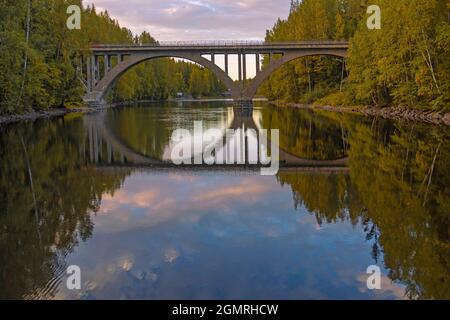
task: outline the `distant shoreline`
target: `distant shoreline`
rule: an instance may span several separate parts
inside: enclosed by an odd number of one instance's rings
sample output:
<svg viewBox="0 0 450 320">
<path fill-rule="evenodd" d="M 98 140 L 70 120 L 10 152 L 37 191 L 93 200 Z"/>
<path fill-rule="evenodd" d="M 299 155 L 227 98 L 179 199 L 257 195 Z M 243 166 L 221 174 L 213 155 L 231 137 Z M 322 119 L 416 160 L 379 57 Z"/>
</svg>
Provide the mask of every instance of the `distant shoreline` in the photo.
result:
<svg viewBox="0 0 450 320">
<path fill-rule="evenodd" d="M 149 100 L 131 101 L 115 102 L 102 107 L 91 107 L 87 105 L 83 107 L 75 108 L 53 108 L 46 110 L 34 110 L 26 112 L 22 114 L 12 114 L 0 115 L 0 126 L 3 126 L 20 122 L 28 122 L 40 119 L 48 119 L 76 113 L 85 114 L 92 113 L 112 107 L 117 107 L 131 105 L 137 103 L 147 103 L 170 102 L 233 102 L 233 99 L 223 98 L 215 98 L 193 99 L 184 98 L 180 99 L 171 98 L 164 100 Z M 260 98 L 253 101 L 268 101 L 266 98 Z"/>
</svg>

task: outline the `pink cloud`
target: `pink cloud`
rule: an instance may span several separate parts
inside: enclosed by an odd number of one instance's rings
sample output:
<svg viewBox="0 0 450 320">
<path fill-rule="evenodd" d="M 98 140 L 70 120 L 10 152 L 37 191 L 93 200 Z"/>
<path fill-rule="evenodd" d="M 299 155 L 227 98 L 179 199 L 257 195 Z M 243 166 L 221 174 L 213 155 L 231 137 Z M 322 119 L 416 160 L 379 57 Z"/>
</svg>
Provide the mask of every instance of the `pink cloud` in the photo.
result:
<svg viewBox="0 0 450 320">
<path fill-rule="evenodd" d="M 149 32 L 160 41 L 177 40 L 246 39 L 262 39 L 265 35 L 265 31 L 273 26 L 277 18 L 285 18 L 288 14 L 290 0 L 242 0 L 238 1 L 218 0 L 130 0 L 126 1 L 118 0 L 87 0 L 85 4 L 94 4 L 99 9 L 108 11 L 112 17 L 118 19 L 122 26 L 129 27 L 134 33 L 139 33 L 145 30 Z"/>
</svg>

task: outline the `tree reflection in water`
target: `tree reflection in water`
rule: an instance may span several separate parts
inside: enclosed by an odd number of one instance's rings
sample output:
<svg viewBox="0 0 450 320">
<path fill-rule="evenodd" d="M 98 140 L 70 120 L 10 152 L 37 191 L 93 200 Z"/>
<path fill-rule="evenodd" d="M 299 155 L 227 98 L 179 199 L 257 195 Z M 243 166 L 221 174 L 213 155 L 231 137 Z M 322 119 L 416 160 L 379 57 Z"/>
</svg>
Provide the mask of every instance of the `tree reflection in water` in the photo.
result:
<svg viewBox="0 0 450 320">
<path fill-rule="evenodd" d="M 96 171 L 87 158 L 82 143 L 85 132 L 81 118 L 70 120 L 41 121 L 34 124 L 26 124 L 2 129 L 0 136 L 0 246 L 0 298 L 5 299 L 53 295 L 62 275 L 66 272 L 65 259 L 81 241 L 85 241 L 92 235 L 94 227 L 91 221 L 91 214 L 95 214 L 99 208 L 104 193 L 111 194 L 120 187 L 127 174 L 115 175 L 105 175 Z M 25 143 L 21 143 L 22 137 Z"/>
<path fill-rule="evenodd" d="M 450 161 L 450 142 L 448 129 L 419 125 L 396 124 L 379 120 L 368 121 L 350 116 L 323 113 L 329 118 L 342 125 L 348 134 L 350 174 L 308 175 L 296 175 L 280 173 L 278 178 L 281 183 L 290 185 L 294 194 L 294 201 L 296 206 L 302 205 L 315 214 L 319 224 L 347 220 L 356 225 L 361 220 L 368 239 L 374 241 L 372 254 L 375 260 L 383 253 L 385 264 L 390 271 L 389 277 L 406 285 L 408 298 L 432 299 L 437 298 L 450 298 L 448 266 L 450 248 L 448 231 L 450 214 L 450 173 L 448 169 Z"/>
</svg>

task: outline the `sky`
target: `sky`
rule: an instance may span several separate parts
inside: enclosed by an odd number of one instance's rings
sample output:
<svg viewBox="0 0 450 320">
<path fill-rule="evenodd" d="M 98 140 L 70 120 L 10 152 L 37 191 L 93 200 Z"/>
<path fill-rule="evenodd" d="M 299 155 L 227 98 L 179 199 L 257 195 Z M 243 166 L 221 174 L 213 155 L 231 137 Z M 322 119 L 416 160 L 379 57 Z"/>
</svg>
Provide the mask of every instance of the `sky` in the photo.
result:
<svg viewBox="0 0 450 320">
<path fill-rule="evenodd" d="M 158 0 L 85 0 L 84 3 L 88 5 L 94 4 L 98 11 L 107 10 L 112 18 L 117 19 L 122 27 L 128 27 L 135 35 L 147 30 L 157 41 L 234 40 L 263 40 L 267 29 L 271 29 L 278 18 L 287 18 L 290 7 L 290 0 Z M 229 71 L 232 79 L 238 80 L 238 57 L 231 55 L 229 59 Z M 256 57 L 247 56 L 247 78 L 253 78 L 256 73 Z M 216 56 L 216 63 L 220 68 L 225 69 L 223 56 Z"/>
<path fill-rule="evenodd" d="M 194 40 L 249 40 L 264 39 L 265 31 L 273 26 L 277 18 L 286 18 L 289 12 L 290 0 L 240 0 L 236 1 L 230 0 L 85 0 L 86 4 L 95 4 L 97 9 L 108 11 L 112 17 L 118 19 L 121 25 L 130 29 L 135 33 L 140 33 L 145 30 L 159 41 Z"/>
</svg>

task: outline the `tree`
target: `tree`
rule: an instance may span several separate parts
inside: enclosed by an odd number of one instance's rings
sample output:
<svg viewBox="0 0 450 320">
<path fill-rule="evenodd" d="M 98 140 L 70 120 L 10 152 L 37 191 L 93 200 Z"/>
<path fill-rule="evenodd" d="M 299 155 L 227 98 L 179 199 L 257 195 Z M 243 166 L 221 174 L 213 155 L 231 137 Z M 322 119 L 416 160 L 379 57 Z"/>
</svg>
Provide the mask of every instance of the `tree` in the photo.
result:
<svg viewBox="0 0 450 320">
<path fill-rule="evenodd" d="M 192 71 L 189 80 L 189 91 L 192 96 L 196 98 L 200 97 L 205 91 L 204 78 L 199 67 L 195 67 Z"/>
<path fill-rule="evenodd" d="M 367 2 L 358 0 L 303 0 L 297 7 L 292 1 L 291 12 L 287 20 L 277 20 L 272 29 L 267 31 L 266 41 L 347 40 L 351 42 L 347 64 L 347 72 L 343 68 L 343 60 L 330 57 L 308 57 L 291 62 L 272 75 L 261 87 L 260 93 L 274 99 L 310 103 L 327 96 L 333 96 L 336 92 L 343 91 L 338 95 L 340 103 L 381 106 L 389 105 L 446 111 L 450 110 L 450 81 L 448 77 L 450 65 L 449 51 L 450 17 L 448 0 L 401 0 L 397 1 L 379 0 L 373 2 L 382 8 L 383 29 L 379 30 L 368 30 L 366 24 Z M 347 73 L 349 78 L 342 83 L 342 79 Z"/>
<path fill-rule="evenodd" d="M 108 11 L 97 12 L 95 6 L 84 7 L 81 0 L 18 0 L 13 3 L 8 0 L 0 0 L 0 70 L 0 113 L 18 113 L 31 109 L 45 109 L 55 107 L 68 107 L 81 104 L 86 87 L 82 72 L 86 72 L 86 61 L 88 49 L 91 44 L 99 43 L 147 45 L 158 43 L 147 31 L 135 36 L 129 29 L 121 27 L 117 21 L 110 17 Z M 166 99 L 185 87 L 192 71 L 197 67 L 193 64 L 167 58 L 143 63 L 130 70 L 120 79 L 112 90 L 108 98 L 117 101 L 147 99 Z M 83 26 L 81 30 L 67 30 L 66 25 L 67 15 L 66 11 L 68 4 L 81 6 Z M 204 87 L 217 82 L 215 77 L 201 76 L 207 82 L 200 85 Z M 202 88 L 202 96 L 211 94 L 209 89 Z M 104 63 L 100 63 L 100 69 L 103 74 Z M 178 73 L 182 74 L 184 86 Z M 113 65 L 118 60 L 113 59 Z"/>
<path fill-rule="evenodd" d="M 419 1 L 398 0 L 395 4 L 385 0 L 381 0 L 377 2 L 383 9 L 383 29 L 374 31 L 368 29 L 361 23 L 355 36 L 352 41 L 349 59 L 349 89 L 355 91 L 357 99 L 363 103 L 371 103 L 379 105 L 391 104 L 417 108 L 435 109 L 439 110 L 448 109 L 449 96 L 448 91 L 448 78 L 447 74 L 449 62 L 448 53 L 448 43 L 441 42 L 448 32 L 448 19 L 445 0 Z"/>
</svg>

